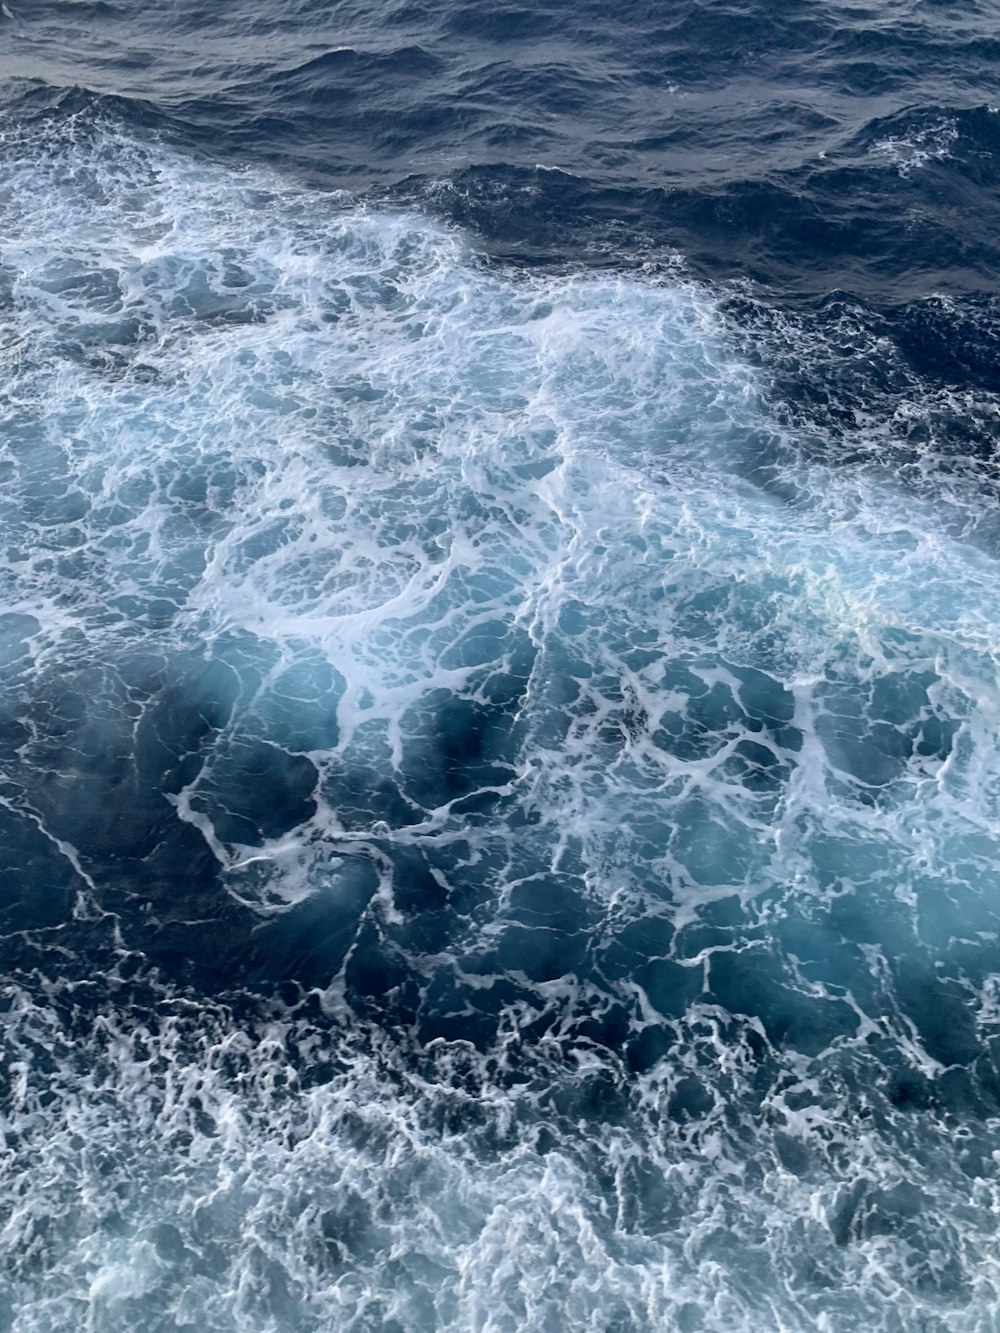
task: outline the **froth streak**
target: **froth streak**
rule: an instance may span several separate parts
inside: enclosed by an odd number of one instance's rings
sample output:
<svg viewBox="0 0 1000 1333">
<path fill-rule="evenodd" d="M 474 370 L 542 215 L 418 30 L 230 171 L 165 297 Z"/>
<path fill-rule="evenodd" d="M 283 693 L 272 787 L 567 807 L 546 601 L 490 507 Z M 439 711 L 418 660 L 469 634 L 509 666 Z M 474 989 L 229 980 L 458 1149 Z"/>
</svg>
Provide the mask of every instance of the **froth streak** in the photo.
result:
<svg viewBox="0 0 1000 1333">
<path fill-rule="evenodd" d="M 461 238 L 415 215 L 390 215 L 178 157 L 84 122 L 5 140 L 0 285 L 6 303 L 1 657 L 8 1059 L 2 1297 L 14 1329 L 484 1329 L 987 1328 L 994 1312 L 997 694 L 994 566 L 873 467 L 833 471 L 775 427 L 765 386 L 732 351 L 710 294 L 695 286 L 598 277 L 534 278 L 480 264 Z"/>
</svg>

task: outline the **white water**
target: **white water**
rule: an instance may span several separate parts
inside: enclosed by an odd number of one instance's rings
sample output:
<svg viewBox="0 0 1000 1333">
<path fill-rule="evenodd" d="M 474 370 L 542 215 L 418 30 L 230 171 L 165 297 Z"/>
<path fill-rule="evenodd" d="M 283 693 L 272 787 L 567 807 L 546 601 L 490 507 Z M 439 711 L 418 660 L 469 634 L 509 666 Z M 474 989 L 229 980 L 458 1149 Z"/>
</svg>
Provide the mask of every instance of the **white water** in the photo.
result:
<svg viewBox="0 0 1000 1333">
<path fill-rule="evenodd" d="M 200 759 L 164 790 L 219 860 L 224 890 L 272 923 L 308 901 L 341 923 L 343 942 L 308 954 L 317 1020 L 281 1009 L 253 1023 L 161 979 L 134 1010 L 122 984 L 60 981 L 60 954 L 40 952 L 12 986 L 4 1228 L 8 1322 L 19 1332 L 69 1329 L 988 1329 L 996 1314 L 994 1110 L 983 1078 L 997 1022 L 998 611 L 994 562 L 888 473 L 819 462 L 773 424 L 765 382 L 734 353 L 711 294 L 694 284 L 602 276 L 528 277 L 481 263 L 465 239 L 418 216 L 380 213 L 81 127 L 49 142 L 8 133 L 0 224 L 5 665 L 3 711 L 24 728 L 3 758 L 6 809 L 44 833 L 78 878 L 77 918 L 100 915 L 118 824 L 109 755 L 155 767 L 165 691 L 212 721 Z M 394 991 L 366 992 L 351 970 L 366 952 L 396 965 L 421 995 L 415 1020 Z M 449 898 L 443 926 L 406 892 L 414 857 Z M 123 937 L 154 960 L 161 903 L 137 904 Z M 901 1069 L 924 1090 L 916 1108 L 886 1094 Z"/>
</svg>

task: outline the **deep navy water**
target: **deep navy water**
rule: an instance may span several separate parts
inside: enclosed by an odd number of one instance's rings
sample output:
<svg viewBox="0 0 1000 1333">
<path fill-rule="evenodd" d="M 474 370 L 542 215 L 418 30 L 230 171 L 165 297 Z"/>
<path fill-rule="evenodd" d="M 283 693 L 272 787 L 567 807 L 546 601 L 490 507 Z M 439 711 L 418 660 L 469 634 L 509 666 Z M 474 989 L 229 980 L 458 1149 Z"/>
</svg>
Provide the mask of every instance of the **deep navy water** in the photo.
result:
<svg viewBox="0 0 1000 1333">
<path fill-rule="evenodd" d="M 499 3 L 7 0 L 0 21 L 0 1328 L 23 1333 L 640 1333 L 968 1333 L 1000 1327 L 1000 10 L 994 0 L 774 0 Z"/>
</svg>

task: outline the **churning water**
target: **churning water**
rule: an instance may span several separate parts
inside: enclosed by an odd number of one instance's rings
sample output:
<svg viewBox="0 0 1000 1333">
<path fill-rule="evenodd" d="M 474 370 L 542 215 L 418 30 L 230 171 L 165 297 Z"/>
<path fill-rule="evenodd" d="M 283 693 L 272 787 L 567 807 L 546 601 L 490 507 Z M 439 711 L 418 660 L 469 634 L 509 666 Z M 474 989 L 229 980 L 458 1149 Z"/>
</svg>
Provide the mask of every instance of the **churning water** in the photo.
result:
<svg viewBox="0 0 1000 1333">
<path fill-rule="evenodd" d="M 999 1316 L 1000 718 L 995 333 L 989 285 L 958 277 L 891 305 L 898 264 L 878 299 L 842 289 L 807 304 L 708 272 L 718 253 L 689 263 L 633 221 L 617 185 L 599 219 L 564 172 L 438 175 L 417 187 L 322 189 L 230 145 L 217 153 L 76 94 L 55 110 L 30 86 L 0 136 L 0 834 L 3 1013 L 0 1326 L 22 1333 L 520 1330 L 988 1330 Z M 894 199 L 997 117 L 985 108 L 904 133 L 875 125 L 867 158 Z M 512 236 L 532 208 L 541 219 L 520 262 Z M 590 238 L 555 255 L 580 209 Z M 567 216 L 549 214 L 561 179 Z M 475 228 L 494 209 L 493 243 Z"/>
</svg>

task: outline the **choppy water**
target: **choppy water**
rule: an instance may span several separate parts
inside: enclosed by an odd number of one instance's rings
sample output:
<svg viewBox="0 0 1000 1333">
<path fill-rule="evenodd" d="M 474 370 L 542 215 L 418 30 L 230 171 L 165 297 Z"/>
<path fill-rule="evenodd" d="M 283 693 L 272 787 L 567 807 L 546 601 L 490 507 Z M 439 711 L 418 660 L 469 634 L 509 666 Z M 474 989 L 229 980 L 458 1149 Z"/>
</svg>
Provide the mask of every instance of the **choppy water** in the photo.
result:
<svg viewBox="0 0 1000 1333">
<path fill-rule="evenodd" d="M 12 5 L 0 22 L 0 824 L 3 1063 L 0 1067 L 0 1327 L 27 1333 L 559 1331 L 992 1330 L 1000 1316 L 1000 895 L 1000 616 L 997 11 L 991 4 L 547 6 L 171 6 L 60 2 Z"/>
</svg>

